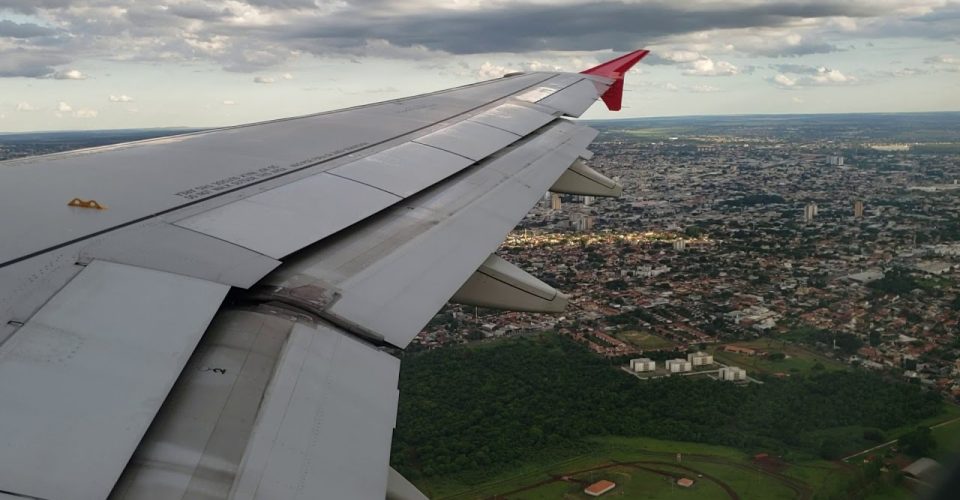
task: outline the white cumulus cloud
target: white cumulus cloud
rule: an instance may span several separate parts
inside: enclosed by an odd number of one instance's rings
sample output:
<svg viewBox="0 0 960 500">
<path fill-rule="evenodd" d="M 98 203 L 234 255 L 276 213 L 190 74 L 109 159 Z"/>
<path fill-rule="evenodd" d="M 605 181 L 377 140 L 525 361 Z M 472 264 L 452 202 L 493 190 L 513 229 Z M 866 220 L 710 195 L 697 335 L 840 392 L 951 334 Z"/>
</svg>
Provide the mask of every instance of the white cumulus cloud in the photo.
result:
<svg viewBox="0 0 960 500">
<path fill-rule="evenodd" d="M 135 100 L 127 95 L 124 94 L 120 95 L 109 95 L 109 102 L 121 103 L 132 102 Z"/>
<path fill-rule="evenodd" d="M 72 111 L 72 107 L 67 103 L 62 101 L 60 101 L 57 108 L 59 112 L 64 113 L 70 112 Z"/>
<path fill-rule="evenodd" d="M 738 68 L 731 63 L 724 61 L 715 61 L 710 58 L 704 57 L 688 64 L 683 72 L 685 75 L 696 76 L 733 76 L 740 72 Z"/>
<path fill-rule="evenodd" d="M 25 112 L 36 111 L 39 109 L 34 106 L 28 102 L 23 101 L 17 104 L 16 109 L 18 111 Z"/>
<path fill-rule="evenodd" d="M 51 78 L 59 80 L 84 80 L 88 77 L 80 71 L 75 69 L 71 69 L 64 71 L 57 71 L 51 74 Z"/>
</svg>

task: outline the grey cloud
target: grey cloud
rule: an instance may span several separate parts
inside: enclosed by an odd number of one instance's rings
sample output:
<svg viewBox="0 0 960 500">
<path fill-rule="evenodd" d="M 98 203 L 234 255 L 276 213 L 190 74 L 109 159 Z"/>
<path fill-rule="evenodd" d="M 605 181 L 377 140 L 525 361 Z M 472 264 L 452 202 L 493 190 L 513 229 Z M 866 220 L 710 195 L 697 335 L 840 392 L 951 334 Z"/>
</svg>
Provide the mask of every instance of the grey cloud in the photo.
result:
<svg viewBox="0 0 960 500">
<path fill-rule="evenodd" d="M 68 62 L 68 58 L 58 54 L 47 52 L 28 51 L 21 49 L 0 52 L 0 77 L 17 77 L 40 78 L 46 77 L 56 72 L 54 66 Z"/>
<path fill-rule="evenodd" d="M 169 7 L 168 12 L 173 15 L 183 18 L 204 21 L 216 21 L 233 15 L 232 11 L 226 8 L 218 9 L 202 4 L 178 4 Z"/>
<path fill-rule="evenodd" d="M 71 3 L 71 0 L 0 0 L 0 11 L 4 9 L 27 14 L 35 13 L 39 9 L 68 7 Z"/>
<path fill-rule="evenodd" d="M 769 66 L 770 68 L 782 73 L 791 73 L 805 75 L 817 74 L 819 71 L 818 67 L 809 65 L 793 64 L 774 64 Z"/>
<path fill-rule="evenodd" d="M 57 34 L 55 30 L 30 23 L 22 23 L 22 24 L 7 20 L 0 20 L 0 37 L 18 38 L 23 39 L 49 36 Z"/>
<path fill-rule="evenodd" d="M 421 45 L 430 49 L 457 54 L 496 52 L 523 52 L 539 50 L 631 50 L 666 36 L 715 29 L 780 26 L 797 19 L 836 16 L 862 17 L 882 13 L 876 8 L 863 5 L 819 2 L 716 6 L 700 8 L 693 12 L 681 5 L 658 3 L 640 5 L 620 2 L 590 3 L 557 6 L 543 5 L 514 5 L 478 11 L 436 10 L 414 16 L 360 16 L 354 11 L 286 26 L 276 31 L 276 36 L 315 42 L 316 52 L 331 46 L 349 46 L 359 39 L 384 39 L 398 46 Z"/>
<path fill-rule="evenodd" d="M 669 44 L 671 39 L 712 30 L 795 29 L 801 20 L 842 16 L 870 19 L 886 26 L 898 19 L 891 4 L 877 5 L 870 1 L 786 0 L 777 2 L 676 0 L 639 3 L 587 1 L 562 5 L 497 2 L 466 10 L 441 9 L 439 2 L 396 5 L 384 0 L 346 0 L 330 11 L 330 0 L 244 0 L 267 14 L 252 22 L 235 22 L 241 8 L 220 0 L 166 2 L 170 8 L 129 0 L 0 0 L 0 9 L 29 13 L 39 10 L 59 28 L 53 35 L 14 39 L 27 49 L 49 51 L 56 44 L 62 62 L 47 64 L 54 67 L 83 57 L 157 61 L 213 61 L 228 71 L 257 72 L 287 62 L 299 52 L 350 57 L 374 56 L 418 60 L 432 60 L 437 54 L 520 53 L 547 51 L 624 51 L 656 43 Z M 760 34 L 745 44 L 735 44 L 734 50 L 750 55 L 787 56 L 835 51 L 839 48 L 812 35 L 792 44 Z M 951 14 L 930 15 L 908 21 L 914 24 L 943 24 Z M 6 22 L 0 26 L 0 31 L 18 29 L 23 35 L 44 27 Z M 648 63 L 668 63 L 668 57 L 649 56 Z M 118 16 L 107 10 L 109 6 L 123 7 L 126 14 Z M 720 42 L 725 35 L 723 31 L 713 31 Z M 2 64 L 12 68 L 15 64 L 5 60 Z M 690 63 L 673 58 L 672 63 Z"/>
</svg>

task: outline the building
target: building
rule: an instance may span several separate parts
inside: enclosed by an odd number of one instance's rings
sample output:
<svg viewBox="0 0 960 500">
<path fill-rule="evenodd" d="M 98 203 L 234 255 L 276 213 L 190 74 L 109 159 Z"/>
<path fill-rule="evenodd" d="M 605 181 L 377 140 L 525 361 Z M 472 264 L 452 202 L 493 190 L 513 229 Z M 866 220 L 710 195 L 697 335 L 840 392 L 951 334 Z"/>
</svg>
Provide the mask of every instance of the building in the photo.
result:
<svg viewBox="0 0 960 500">
<path fill-rule="evenodd" d="M 916 479 L 922 482 L 933 483 L 938 479 L 941 474 L 942 466 L 936 461 L 930 458 L 922 457 L 902 469 L 903 474 L 910 478 Z"/>
<path fill-rule="evenodd" d="M 864 210 L 864 206 L 863 201 L 857 199 L 854 203 L 854 207 L 853 209 L 855 218 L 863 218 Z"/>
<path fill-rule="evenodd" d="M 814 220 L 818 213 L 818 208 L 816 203 L 810 202 L 805 206 L 804 213 L 804 222 L 810 222 Z"/>
<path fill-rule="evenodd" d="M 729 352 L 737 354 L 741 354 L 751 356 L 753 356 L 757 354 L 756 350 L 748 347 L 744 347 L 732 345 L 727 345 L 723 347 L 724 352 Z"/>
<path fill-rule="evenodd" d="M 712 355 L 708 353 L 702 352 L 695 352 L 687 355 L 687 359 L 692 365 L 694 367 L 709 365 L 715 363 Z"/>
<path fill-rule="evenodd" d="M 555 193 L 551 193 L 550 206 L 552 210 L 561 210 L 561 200 L 560 195 Z"/>
<path fill-rule="evenodd" d="M 648 358 L 638 358 L 636 359 L 630 359 L 630 367 L 633 371 L 638 372 L 648 372 L 656 370 L 656 362 Z"/>
<path fill-rule="evenodd" d="M 692 366 L 691 362 L 683 359 L 671 359 L 666 362 L 666 368 L 668 372 L 673 373 L 677 373 L 688 372 L 692 370 Z"/>
<path fill-rule="evenodd" d="M 694 483 L 693 479 L 687 478 L 681 478 L 677 479 L 676 484 L 681 487 L 687 488 L 691 487 Z"/>
<path fill-rule="evenodd" d="M 581 214 L 575 214 L 570 218 L 571 228 L 579 232 L 583 232 L 588 231 L 592 229 L 594 224 L 594 217 L 589 215 Z"/>
<path fill-rule="evenodd" d="M 584 489 L 584 493 L 590 496 L 598 497 L 611 490 L 617 486 L 614 482 L 606 480 L 600 480 L 590 485 Z"/>
<path fill-rule="evenodd" d="M 675 250 L 679 251 L 683 251 L 686 247 L 686 241 L 683 239 L 678 239 L 673 242 L 673 246 Z"/>
<path fill-rule="evenodd" d="M 729 381 L 741 381 L 746 380 L 746 371 L 742 368 L 731 366 L 720 368 L 719 372 L 719 376 L 720 380 Z"/>
<path fill-rule="evenodd" d="M 828 165 L 835 166 L 844 166 L 844 157 L 840 155 L 827 155 L 827 161 Z"/>
</svg>

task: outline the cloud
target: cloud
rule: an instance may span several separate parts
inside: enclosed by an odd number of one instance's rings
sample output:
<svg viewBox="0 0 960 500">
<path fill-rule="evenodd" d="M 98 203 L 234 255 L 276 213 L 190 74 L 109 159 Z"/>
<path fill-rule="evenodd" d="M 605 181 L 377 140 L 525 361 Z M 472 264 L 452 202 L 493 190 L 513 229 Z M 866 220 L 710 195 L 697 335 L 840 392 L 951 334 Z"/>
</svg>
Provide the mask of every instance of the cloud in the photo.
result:
<svg viewBox="0 0 960 500">
<path fill-rule="evenodd" d="M 960 57 L 947 54 L 941 54 L 943 55 L 932 56 L 924 59 L 924 63 L 931 66 L 934 70 L 950 72 L 960 72 Z"/>
<path fill-rule="evenodd" d="M 914 37 L 956 40 L 960 33 L 960 7 L 952 0 L 769 0 L 656 0 L 651 2 L 582 0 L 455 1 L 427 0 L 400 3 L 381 0 L 318 1 L 314 0 L 166 0 L 159 5 L 131 0 L 0 0 L 0 9 L 26 15 L 0 22 L 0 56 L 0 77 L 40 77 L 62 74 L 56 70 L 83 60 L 103 60 L 192 63 L 213 63 L 228 71 L 268 75 L 271 70 L 310 56 L 428 60 L 452 55 L 487 54 L 492 65 L 513 69 L 498 58 L 508 54 L 621 52 L 648 45 L 664 47 L 647 58 L 649 64 L 680 64 L 690 74 L 724 75 L 747 72 L 746 66 L 733 67 L 728 53 L 773 57 L 786 57 L 838 51 L 853 37 Z"/>
<path fill-rule="evenodd" d="M 74 69 L 69 69 L 71 70 L 56 71 L 46 76 L 54 79 L 61 80 L 84 80 L 88 77 L 78 70 Z"/>
<path fill-rule="evenodd" d="M 110 95 L 108 99 L 111 102 L 118 103 L 122 103 L 133 102 L 134 100 L 133 98 L 124 94 L 119 95 Z"/>
<path fill-rule="evenodd" d="M 704 57 L 686 65 L 683 74 L 693 76 L 731 76 L 739 73 L 739 69 L 734 65 L 725 61 L 713 61 L 712 59 Z"/>
<path fill-rule="evenodd" d="M 768 79 L 772 84 L 782 89 L 792 89 L 819 86 L 835 86 L 855 84 L 859 81 L 856 77 L 844 73 L 839 70 L 820 66 L 790 65 L 777 65 L 774 67 L 784 71 Z"/>
<path fill-rule="evenodd" d="M 237 104 L 237 102 L 233 100 L 223 100 L 222 103 L 223 105 L 228 106 L 232 106 Z"/>
<path fill-rule="evenodd" d="M 254 83 L 266 84 L 272 84 L 276 82 L 276 79 L 272 77 L 258 76 L 253 79 Z"/>
<path fill-rule="evenodd" d="M 58 104 L 57 110 L 62 113 L 72 112 L 72 108 L 68 103 L 61 101 Z"/>
<path fill-rule="evenodd" d="M 8 20 L 0 20 L 0 38 L 6 37 L 11 38 L 26 39 L 31 38 L 52 36 L 57 33 L 55 30 L 31 23 L 18 23 Z"/>
<path fill-rule="evenodd" d="M 98 111 L 91 109 L 87 109 L 79 109 L 74 112 L 72 116 L 79 118 L 96 118 L 98 115 Z"/>
<path fill-rule="evenodd" d="M 55 67 L 68 61 L 67 57 L 58 53 L 43 49 L 33 49 L 15 48 L 10 50 L 0 50 L 0 77 L 16 77 L 39 78 L 47 77 L 55 72 Z"/>
<path fill-rule="evenodd" d="M 694 85 L 689 87 L 688 87 L 690 91 L 698 93 L 710 93 L 722 91 L 719 87 L 708 85 Z"/>
<path fill-rule="evenodd" d="M 37 111 L 38 108 L 29 103 L 30 102 L 19 102 L 16 107 L 16 110 L 22 112 L 28 112 Z"/>
</svg>

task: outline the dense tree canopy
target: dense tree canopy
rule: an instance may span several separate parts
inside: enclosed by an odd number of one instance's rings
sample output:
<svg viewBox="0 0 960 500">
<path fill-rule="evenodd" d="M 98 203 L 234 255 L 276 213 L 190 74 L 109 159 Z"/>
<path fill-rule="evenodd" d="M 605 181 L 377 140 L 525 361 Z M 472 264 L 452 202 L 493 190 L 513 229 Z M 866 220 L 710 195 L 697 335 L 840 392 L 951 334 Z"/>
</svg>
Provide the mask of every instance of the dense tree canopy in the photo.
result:
<svg viewBox="0 0 960 500">
<path fill-rule="evenodd" d="M 565 337 L 546 335 L 532 339 L 518 339 L 480 347 L 442 349 L 404 358 L 400 386 L 402 396 L 394 438 L 392 463 L 400 472 L 411 476 L 444 474 L 513 463 L 541 450 L 580 447 L 584 437 L 602 435 L 644 436 L 727 445 L 747 450 L 800 449 L 831 456 L 841 450 L 825 449 L 838 442 L 821 431 L 854 426 L 884 429 L 910 424 L 941 411 L 940 397 L 905 384 L 889 382 L 873 374 L 857 372 L 825 372 L 744 386 L 701 378 L 675 377 L 641 382 Z"/>
</svg>

